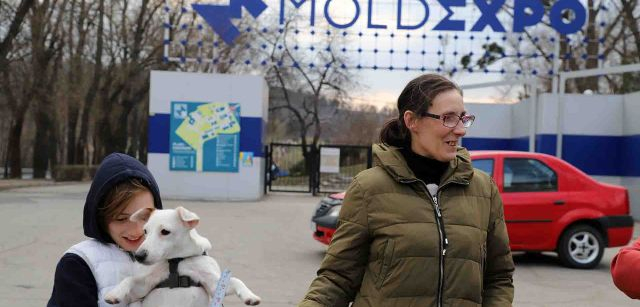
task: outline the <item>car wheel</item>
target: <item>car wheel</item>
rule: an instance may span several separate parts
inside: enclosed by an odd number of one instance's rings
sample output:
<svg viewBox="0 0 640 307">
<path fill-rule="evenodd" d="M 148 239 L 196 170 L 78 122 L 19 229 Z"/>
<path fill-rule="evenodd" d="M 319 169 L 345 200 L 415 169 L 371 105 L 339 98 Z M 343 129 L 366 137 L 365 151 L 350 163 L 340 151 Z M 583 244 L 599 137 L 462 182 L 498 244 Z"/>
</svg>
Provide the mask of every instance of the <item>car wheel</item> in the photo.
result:
<svg viewBox="0 0 640 307">
<path fill-rule="evenodd" d="M 604 241 L 601 233 L 593 227 L 588 225 L 583 224 L 572 226 L 565 231 L 560 239 L 558 247 L 558 255 L 563 265 L 573 268 L 585 269 L 589 269 L 593 268 L 599 264 L 604 252 Z"/>
</svg>

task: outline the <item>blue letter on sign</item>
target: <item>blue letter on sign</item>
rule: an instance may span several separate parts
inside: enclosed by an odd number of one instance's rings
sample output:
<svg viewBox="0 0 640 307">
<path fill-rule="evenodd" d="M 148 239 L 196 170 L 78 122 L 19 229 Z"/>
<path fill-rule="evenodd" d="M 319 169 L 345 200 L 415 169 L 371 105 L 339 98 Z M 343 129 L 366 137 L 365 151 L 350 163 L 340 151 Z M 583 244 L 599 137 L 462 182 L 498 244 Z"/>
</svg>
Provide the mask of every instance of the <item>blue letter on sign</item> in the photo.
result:
<svg viewBox="0 0 640 307">
<path fill-rule="evenodd" d="M 582 28 L 586 20 L 586 10 L 579 1 L 575 0 L 558 0 L 553 6 L 550 11 L 549 16 L 551 23 L 552 27 L 562 34 L 568 34 L 576 32 Z M 563 11 L 573 11 L 575 18 L 566 25 L 563 21 Z"/>
<path fill-rule="evenodd" d="M 419 23 L 415 25 L 402 25 L 402 0 L 399 0 L 398 3 L 397 27 L 398 29 L 407 30 L 411 30 L 420 28 L 427 22 L 429 15 L 429 8 L 427 2 L 424 0 L 419 0 L 425 10 L 425 14 L 423 20 Z"/>
<path fill-rule="evenodd" d="M 452 20 L 450 19 L 453 14 L 453 12 L 450 7 L 465 7 L 466 3 L 465 4 L 466 0 L 437 0 L 444 8 L 447 12 L 447 14 L 434 28 L 434 30 L 447 31 L 445 30 L 456 31 L 464 31 L 465 27 L 465 20 Z"/>
<path fill-rule="evenodd" d="M 471 31 L 482 31 L 487 25 L 491 27 L 493 31 L 498 32 L 505 32 L 504 28 L 497 18 L 497 13 L 504 4 L 506 0 L 489 0 L 489 2 L 486 0 L 476 0 L 474 1 L 481 12 L 481 16 L 476 23 L 472 28 Z"/>
<path fill-rule="evenodd" d="M 315 0 L 311 0 L 311 10 L 310 21 L 310 25 L 313 26 L 315 25 Z M 284 23 L 285 4 L 285 0 L 281 0 L 280 3 L 281 7 L 280 12 L 280 25 L 283 25 Z M 306 0 L 290 0 L 293 4 L 296 9 L 300 8 L 300 6 L 306 2 Z"/>
<path fill-rule="evenodd" d="M 353 19 L 349 23 L 342 25 L 338 24 L 330 17 L 329 12 L 329 6 L 332 0 L 327 0 L 324 9 L 325 17 L 330 25 L 334 27 L 343 29 L 352 26 L 357 20 L 359 16 L 360 12 L 360 7 L 357 0 L 352 0 L 355 5 L 356 9 L 355 15 Z"/>
<path fill-rule="evenodd" d="M 368 3 L 368 19 L 367 28 L 380 29 L 385 29 L 388 27 L 385 25 L 377 25 L 372 23 L 372 12 L 373 0 L 369 0 Z"/>
<path fill-rule="evenodd" d="M 515 32 L 524 32 L 525 27 L 534 25 L 541 21 L 544 14 L 544 7 L 540 0 L 520 0 L 515 2 L 514 10 L 514 14 L 513 21 L 514 19 L 513 30 Z M 525 9 L 530 9 L 532 13 L 528 14 Z"/>
</svg>

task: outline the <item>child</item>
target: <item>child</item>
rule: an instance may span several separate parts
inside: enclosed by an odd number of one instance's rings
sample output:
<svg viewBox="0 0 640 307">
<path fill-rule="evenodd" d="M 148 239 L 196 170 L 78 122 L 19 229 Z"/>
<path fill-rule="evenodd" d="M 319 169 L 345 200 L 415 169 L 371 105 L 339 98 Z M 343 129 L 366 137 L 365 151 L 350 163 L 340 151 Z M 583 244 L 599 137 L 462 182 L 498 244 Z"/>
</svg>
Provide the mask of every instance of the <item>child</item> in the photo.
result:
<svg viewBox="0 0 640 307">
<path fill-rule="evenodd" d="M 103 296 L 123 279 L 132 274 L 134 260 L 132 254 L 144 240 L 143 223 L 129 221 L 129 216 L 138 210 L 144 208 L 152 208 L 163 209 L 158 187 L 151 173 L 141 162 L 125 154 L 113 153 L 105 158 L 99 168 L 91 185 L 84 207 L 83 222 L 84 234 L 90 238 L 73 246 L 65 252 L 57 265 L 52 295 L 47 305 L 48 307 L 91 306 L 120 306 L 104 303 Z"/>
</svg>

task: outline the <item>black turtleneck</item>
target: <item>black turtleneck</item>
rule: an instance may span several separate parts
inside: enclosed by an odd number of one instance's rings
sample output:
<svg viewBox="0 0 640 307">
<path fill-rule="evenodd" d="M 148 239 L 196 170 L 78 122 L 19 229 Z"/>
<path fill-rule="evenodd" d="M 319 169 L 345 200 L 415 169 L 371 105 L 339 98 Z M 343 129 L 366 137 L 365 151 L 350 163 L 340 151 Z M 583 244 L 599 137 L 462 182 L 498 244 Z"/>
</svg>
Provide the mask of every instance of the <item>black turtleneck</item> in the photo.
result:
<svg viewBox="0 0 640 307">
<path fill-rule="evenodd" d="M 415 153 L 409 148 L 402 148 L 400 151 L 405 159 L 409 167 L 418 179 L 422 180 L 426 184 L 433 183 L 439 185 L 442 176 L 448 167 L 450 162 L 441 162 Z"/>
</svg>

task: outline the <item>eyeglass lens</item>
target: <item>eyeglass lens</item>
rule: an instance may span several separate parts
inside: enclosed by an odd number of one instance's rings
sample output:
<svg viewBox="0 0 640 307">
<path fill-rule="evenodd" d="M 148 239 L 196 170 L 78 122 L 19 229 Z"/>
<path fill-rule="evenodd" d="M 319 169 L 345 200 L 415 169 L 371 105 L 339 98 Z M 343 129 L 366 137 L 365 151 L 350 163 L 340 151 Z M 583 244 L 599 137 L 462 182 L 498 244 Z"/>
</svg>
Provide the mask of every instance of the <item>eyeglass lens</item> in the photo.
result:
<svg viewBox="0 0 640 307">
<path fill-rule="evenodd" d="M 444 121 L 444 125 L 451 128 L 456 127 L 460 120 L 461 121 L 462 121 L 464 127 L 466 128 L 470 127 L 473 123 L 474 118 L 471 116 L 464 116 L 460 117 L 456 115 L 450 114 L 452 115 L 445 115 L 443 119 Z"/>
</svg>

